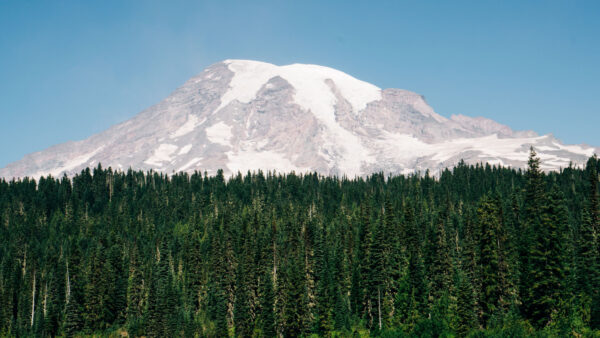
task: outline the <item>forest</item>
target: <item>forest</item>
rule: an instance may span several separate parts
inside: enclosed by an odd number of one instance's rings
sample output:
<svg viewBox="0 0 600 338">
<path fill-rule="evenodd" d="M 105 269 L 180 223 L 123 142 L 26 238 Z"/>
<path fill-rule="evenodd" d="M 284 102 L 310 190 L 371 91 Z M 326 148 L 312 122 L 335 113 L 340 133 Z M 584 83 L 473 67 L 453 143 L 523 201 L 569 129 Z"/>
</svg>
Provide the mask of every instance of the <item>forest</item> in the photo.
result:
<svg viewBox="0 0 600 338">
<path fill-rule="evenodd" d="M 526 170 L 461 163 L 434 176 L 428 172 L 407 176 L 330 177 L 313 174 L 258 172 L 225 176 L 221 170 L 216 175 L 112 170 L 96 166 L 71 177 L 0 180 L 0 336 L 17 337 L 93 336 L 98 337 L 507 337 L 600 337 L 599 159 L 593 156 L 582 169 L 571 165 L 557 172 L 542 172 L 543 164 L 532 148 Z"/>
</svg>

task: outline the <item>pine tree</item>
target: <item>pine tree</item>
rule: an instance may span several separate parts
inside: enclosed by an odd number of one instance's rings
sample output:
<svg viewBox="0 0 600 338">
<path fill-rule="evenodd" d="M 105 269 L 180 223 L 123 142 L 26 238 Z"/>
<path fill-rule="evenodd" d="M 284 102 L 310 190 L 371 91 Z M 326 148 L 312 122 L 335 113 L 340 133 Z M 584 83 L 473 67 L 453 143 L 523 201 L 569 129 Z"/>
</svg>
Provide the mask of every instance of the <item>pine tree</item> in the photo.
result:
<svg viewBox="0 0 600 338">
<path fill-rule="evenodd" d="M 383 328 L 383 323 L 385 315 L 385 310 L 383 307 L 383 301 L 386 293 L 385 282 L 386 261 L 384 244 L 386 241 L 386 236 L 384 226 L 381 221 L 372 223 L 372 237 L 368 241 L 368 245 L 366 254 L 366 258 L 368 269 L 366 284 L 367 303 L 369 304 L 369 324 L 370 328 L 380 330 Z"/>
<path fill-rule="evenodd" d="M 102 243 L 99 243 L 97 247 L 93 251 L 92 256 L 90 260 L 89 275 L 85 290 L 85 327 L 91 331 L 104 329 L 106 323 L 104 318 L 107 297 L 108 277 L 110 277 L 105 274 L 104 265 L 106 261 L 105 250 L 106 250 Z"/>
<path fill-rule="evenodd" d="M 56 252 L 52 252 L 49 263 L 51 267 L 51 270 L 48 284 L 46 304 L 47 314 L 44 318 L 44 331 L 46 335 L 53 337 L 57 335 L 61 326 L 62 316 L 62 312 L 64 307 L 65 295 L 65 279 L 64 262 L 60 260 Z"/>
<path fill-rule="evenodd" d="M 245 262 L 243 260 L 238 265 L 236 277 L 236 283 L 234 313 L 235 333 L 237 337 L 248 337 L 252 336 L 253 326 L 250 310 L 250 303 L 248 285 L 249 282 L 247 278 Z"/>
<path fill-rule="evenodd" d="M 139 250 L 137 244 L 134 244 L 130 252 L 129 277 L 127 291 L 127 320 L 130 330 L 135 332 L 138 328 L 143 318 L 146 298 L 145 295 L 145 285 L 147 282 L 145 281 L 139 256 Z"/>
<path fill-rule="evenodd" d="M 457 309 L 455 317 L 457 319 L 456 328 L 457 333 L 461 336 L 465 336 L 470 330 L 476 326 L 476 316 L 474 310 L 474 292 L 470 281 L 466 273 L 459 269 L 456 280 L 457 304 Z"/>
<path fill-rule="evenodd" d="M 421 246 L 420 231 L 419 231 L 412 206 L 406 206 L 405 211 L 406 241 L 408 260 L 408 274 L 411 298 L 413 299 L 416 305 L 416 309 L 419 316 L 423 316 L 425 313 L 426 296 L 425 285 L 424 269 L 421 250 Z"/>
<path fill-rule="evenodd" d="M 534 279 L 531 292 L 533 296 L 531 305 L 532 319 L 538 327 L 543 327 L 549 322 L 552 313 L 558 311 L 558 307 L 562 300 L 565 275 L 565 259 L 563 247 L 567 225 L 567 212 L 563 195 L 559 191 L 555 185 L 542 208 L 541 223 L 535 234 L 531 259 L 532 266 L 531 275 Z"/>
<path fill-rule="evenodd" d="M 450 255 L 451 250 L 448 244 L 446 234 L 444 220 L 439 219 L 435 227 L 434 234 L 434 247 L 433 260 L 431 266 L 431 281 L 430 292 L 433 299 L 439 299 L 443 293 L 447 292 L 451 285 L 451 271 L 452 265 Z"/>
<path fill-rule="evenodd" d="M 107 262 L 104 266 L 104 273 L 107 279 L 107 292 L 103 317 L 108 325 L 121 324 L 123 323 L 126 316 L 127 302 L 127 275 L 126 270 L 124 267 L 122 250 L 118 243 L 111 246 L 108 252 Z"/>
<path fill-rule="evenodd" d="M 315 305 L 313 331 L 319 335 L 323 335 L 332 329 L 332 306 L 333 298 L 331 294 L 331 286 L 333 282 L 331 271 L 331 263 L 329 253 L 325 246 L 326 231 L 324 227 L 321 232 L 316 234 L 314 248 L 314 258 L 316 265 L 316 271 L 315 276 L 316 280 L 315 295 Z"/>
<path fill-rule="evenodd" d="M 394 327 L 398 327 L 403 329 L 403 331 L 408 332 L 412 329 L 418 316 L 417 306 L 413 290 L 411 290 L 408 263 L 405 259 L 398 267 L 400 274 L 400 278 L 395 281 L 397 290 L 394 301 L 394 316 L 393 323 Z"/>
<path fill-rule="evenodd" d="M 586 239 L 592 243 L 582 245 L 589 248 L 585 254 L 587 263 L 591 265 L 587 268 L 589 273 L 584 278 L 590 279 L 590 286 L 588 296 L 591 302 L 590 309 L 590 327 L 594 329 L 600 329 L 600 200 L 598 186 L 599 177 L 598 170 L 598 159 L 595 155 L 587 161 L 586 168 L 588 175 L 590 193 L 590 200 L 588 205 L 590 218 L 586 230 Z"/>
<path fill-rule="evenodd" d="M 178 336 L 178 297 L 170 270 L 169 255 L 168 245 L 163 241 L 158 251 L 151 282 L 149 289 L 147 323 L 148 321 L 148 336 L 153 337 L 165 337 Z"/>
<path fill-rule="evenodd" d="M 203 264 L 202 259 L 201 236 L 198 231 L 193 231 L 190 237 L 189 257 L 187 261 L 186 277 L 187 285 L 187 297 L 192 306 L 192 310 L 196 312 L 200 310 L 200 293 L 202 281 L 202 270 Z"/>
<path fill-rule="evenodd" d="M 525 188 L 523 224 L 519 247 L 520 263 L 520 284 L 519 288 L 522 301 L 522 312 L 526 318 L 533 318 L 533 310 L 532 305 L 535 301 L 535 297 L 532 292 L 535 278 L 533 274 L 534 264 L 532 260 L 533 245 L 537 232 L 541 226 L 542 205 L 545 198 L 545 191 L 544 176 L 540 169 L 540 160 L 533 148 L 531 148 L 528 163 L 528 168 L 525 175 L 526 181 L 526 188 Z"/>
<path fill-rule="evenodd" d="M 67 286 L 65 318 L 64 329 L 67 336 L 73 336 L 83 328 L 84 324 L 84 289 L 85 285 L 83 272 L 81 270 L 82 263 L 81 256 L 81 252 L 78 244 L 77 243 L 73 245 L 71 253 L 68 259 L 66 270 Z"/>
<path fill-rule="evenodd" d="M 263 337 L 268 338 L 276 337 L 276 330 L 274 308 L 274 297 L 275 299 L 271 274 L 271 271 L 267 270 L 264 276 L 264 280 L 262 284 L 261 293 L 261 301 L 260 306 L 261 310 L 260 319 L 260 325 Z"/>
<path fill-rule="evenodd" d="M 482 309 L 481 321 L 484 325 L 498 308 L 501 295 L 499 270 L 500 272 L 500 255 L 499 234 L 501 226 L 501 221 L 499 217 L 499 207 L 488 194 L 481 199 L 479 207 L 477 210 L 477 217 L 481 233 L 481 237 L 479 241 L 479 253 L 478 257 L 479 275 L 479 279 L 481 282 L 481 291 L 479 303 Z"/>
<path fill-rule="evenodd" d="M 207 288 L 208 298 L 206 311 L 210 320 L 214 322 L 215 328 L 214 336 L 223 337 L 228 335 L 228 327 L 227 318 L 228 314 L 225 275 L 226 271 L 224 265 L 224 251 L 222 243 L 222 239 L 211 233 L 210 235 L 211 251 L 211 257 L 208 283 Z"/>
<path fill-rule="evenodd" d="M 302 260 L 295 257 L 291 257 L 282 265 L 281 274 L 281 284 L 278 280 L 278 285 L 281 285 L 282 298 L 281 311 L 283 328 L 282 332 L 284 336 L 294 337 L 299 336 L 305 332 L 306 300 Z"/>
</svg>

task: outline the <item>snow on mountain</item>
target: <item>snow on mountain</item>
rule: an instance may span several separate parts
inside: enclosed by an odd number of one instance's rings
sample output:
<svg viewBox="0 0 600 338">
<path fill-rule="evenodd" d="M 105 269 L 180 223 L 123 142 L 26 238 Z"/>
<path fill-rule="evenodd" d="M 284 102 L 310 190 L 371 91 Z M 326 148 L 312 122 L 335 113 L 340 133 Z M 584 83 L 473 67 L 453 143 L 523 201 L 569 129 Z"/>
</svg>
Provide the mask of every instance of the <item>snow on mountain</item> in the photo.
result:
<svg viewBox="0 0 600 338">
<path fill-rule="evenodd" d="M 378 172 L 408 174 L 428 170 L 435 172 L 457 164 L 461 159 L 468 163 L 487 163 L 521 168 L 526 166 L 529 147 L 533 146 L 541 157 L 543 170 L 552 170 L 582 164 L 600 148 L 581 145 L 565 145 L 551 135 L 540 136 L 530 131 L 514 131 L 507 126 L 485 118 L 455 115 L 448 119 L 436 113 L 421 95 L 401 89 L 381 89 L 337 70 L 317 65 L 294 64 L 285 66 L 246 60 L 227 60 L 213 65 L 189 80 L 164 100 L 140 113 L 133 118 L 85 140 L 65 143 L 28 155 L 0 170 L 0 177 L 9 178 L 31 176 L 73 174 L 85 168 L 101 164 L 122 170 L 129 168 L 167 172 L 183 171 L 191 172 L 196 170 L 213 174 L 220 168 L 228 174 L 262 169 L 283 172 L 301 172 L 316 171 L 322 174 L 355 176 Z"/>
</svg>

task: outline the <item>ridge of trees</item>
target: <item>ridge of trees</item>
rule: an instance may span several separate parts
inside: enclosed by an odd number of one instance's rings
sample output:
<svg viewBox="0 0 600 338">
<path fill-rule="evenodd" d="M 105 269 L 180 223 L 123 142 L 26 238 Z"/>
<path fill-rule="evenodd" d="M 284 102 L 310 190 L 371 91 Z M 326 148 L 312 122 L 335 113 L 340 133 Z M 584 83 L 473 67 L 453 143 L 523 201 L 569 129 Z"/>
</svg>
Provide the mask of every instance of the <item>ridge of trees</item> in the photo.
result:
<svg viewBox="0 0 600 338">
<path fill-rule="evenodd" d="M 460 336 L 600 336 L 600 203 L 598 183 L 600 160 L 592 156 L 583 169 L 569 166 L 558 172 L 545 173 L 533 148 L 525 171 L 486 165 L 467 165 L 463 162 L 434 178 L 430 176 L 386 176 L 379 174 L 353 179 L 304 174 L 249 173 L 225 179 L 221 170 L 214 176 L 180 173 L 170 175 L 137 171 L 118 172 L 100 167 L 84 170 L 74 177 L 0 180 L 0 336 L 78 336 L 127 332 L 128 336 L 180 337 L 413 336 L 445 337 Z"/>
</svg>

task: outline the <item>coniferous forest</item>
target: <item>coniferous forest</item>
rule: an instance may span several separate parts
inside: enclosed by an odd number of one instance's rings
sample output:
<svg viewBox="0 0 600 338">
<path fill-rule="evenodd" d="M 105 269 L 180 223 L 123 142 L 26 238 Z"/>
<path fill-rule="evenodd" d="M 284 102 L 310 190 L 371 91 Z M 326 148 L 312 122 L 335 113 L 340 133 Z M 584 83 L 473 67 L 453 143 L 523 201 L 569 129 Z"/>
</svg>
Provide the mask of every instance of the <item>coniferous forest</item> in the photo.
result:
<svg viewBox="0 0 600 338">
<path fill-rule="evenodd" d="M 117 172 L 100 167 L 85 170 L 74 177 L 27 179 L 0 182 L 0 336 L 37 337 L 72 336 L 224 337 L 363 337 L 367 336 L 472 337 L 551 337 L 600 335 L 600 278 L 599 243 L 600 217 L 598 179 L 599 159 L 590 157 L 585 168 L 568 167 L 558 172 L 543 173 L 534 150 L 524 171 L 485 165 L 470 166 L 463 163 L 434 177 L 428 174 L 390 177 L 379 174 L 354 179 L 290 174 L 256 173 L 232 176 L 178 173 L 171 175 L 137 171 Z"/>
</svg>

